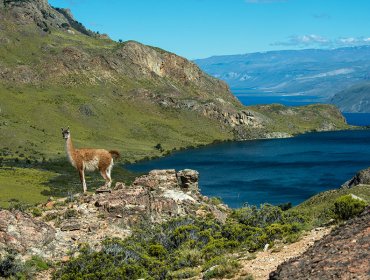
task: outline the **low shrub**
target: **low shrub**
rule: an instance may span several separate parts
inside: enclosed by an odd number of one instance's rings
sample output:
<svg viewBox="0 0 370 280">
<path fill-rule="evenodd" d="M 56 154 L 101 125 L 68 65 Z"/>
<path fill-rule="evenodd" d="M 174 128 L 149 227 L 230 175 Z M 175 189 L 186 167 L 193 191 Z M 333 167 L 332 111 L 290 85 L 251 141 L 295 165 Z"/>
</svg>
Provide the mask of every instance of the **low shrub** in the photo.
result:
<svg viewBox="0 0 370 280">
<path fill-rule="evenodd" d="M 4 277 L 5 278 L 17 275 L 19 273 L 22 271 L 22 265 L 20 261 L 16 259 L 16 257 L 14 254 L 10 254 L 4 258 L 0 260 L 0 277 Z"/>
<path fill-rule="evenodd" d="M 36 208 L 33 208 L 31 212 L 34 217 L 38 217 L 42 216 L 42 212 L 39 208 L 35 207 Z"/>
<path fill-rule="evenodd" d="M 214 265 L 209 268 L 203 275 L 203 279 L 205 280 L 217 278 L 227 278 L 231 277 L 237 272 L 240 267 L 239 261 L 235 260 L 223 258 L 219 258 L 218 261 L 214 263 Z"/>
<path fill-rule="evenodd" d="M 73 209 L 67 209 L 64 213 L 63 215 L 65 219 L 68 219 L 73 218 L 78 216 L 78 214 L 77 210 Z"/>
<path fill-rule="evenodd" d="M 333 211 L 337 219 L 344 220 L 346 220 L 358 215 L 363 212 L 367 204 L 366 202 L 357 198 L 355 198 L 351 195 L 344 195 L 335 200 L 334 205 L 334 209 Z"/>
<path fill-rule="evenodd" d="M 54 279 L 80 279 L 88 277 L 88 279 L 137 279 L 141 278 L 158 280 L 165 279 L 182 279 L 195 276 L 201 266 L 205 272 L 205 279 L 210 279 L 216 277 L 226 277 L 237 270 L 239 264 L 234 260 L 224 257 L 242 249 L 251 252 L 261 249 L 268 243 L 273 243 L 274 239 L 285 240 L 291 240 L 298 236 L 303 226 L 299 222 L 304 223 L 304 218 L 295 212 L 284 212 L 278 207 L 263 204 L 261 208 L 253 207 L 246 207 L 234 211 L 224 224 L 210 217 L 198 218 L 191 217 L 174 219 L 160 225 L 152 225 L 148 222 L 135 229 L 131 237 L 124 240 L 116 239 L 108 239 L 103 242 L 100 251 L 96 251 L 86 246 L 80 249 L 77 257 L 64 264 L 54 275 Z"/>
<path fill-rule="evenodd" d="M 7 256 L 0 260 L 0 278 L 2 279 L 4 278 L 24 280 L 29 279 L 33 279 L 36 272 L 47 270 L 49 268 L 49 264 L 45 262 L 41 257 L 34 256 L 29 260 L 24 263 L 19 260 L 14 252 L 10 252 Z"/>
<path fill-rule="evenodd" d="M 175 279 L 173 280 L 182 279 L 188 279 L 197 276 L 200 272 L 198 268 L 194 268 L 186 267 L 186 268 L 171 272 L 170 274 L 169 272 L 169 279 Z"/>
</svg>

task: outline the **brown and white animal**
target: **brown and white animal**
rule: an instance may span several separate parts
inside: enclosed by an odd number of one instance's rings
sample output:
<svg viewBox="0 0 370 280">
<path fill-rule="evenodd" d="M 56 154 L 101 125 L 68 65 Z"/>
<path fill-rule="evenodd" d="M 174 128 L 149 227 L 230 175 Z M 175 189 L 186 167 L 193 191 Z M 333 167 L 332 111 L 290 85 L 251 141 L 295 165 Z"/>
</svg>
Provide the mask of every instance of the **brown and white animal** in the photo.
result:
<svg viewBox="0 0 370 280">
<path fill-rule="evenodd" d="M 87 190 L 84 171 L 90 171 L 99 170 L 102 176 L 105 180 L 105 184 L 104 187 L 110 187 L 112 182 L 111 177 L 111 171 L 114 165 L 113 158 L 118 159 L 120 156 L 119 152 L 113 150 L 109 151 L 102 149 L 92 149 L 88 148 L 80 149 L 75 149 L 72 142 L 71 137 L 70 131 L 69 127 L 66 129 L 62 128 L 62 135 L 66 142 L 66 150 L 68 158 L 72 165 L 78 170 L 83 188 L 84 194 Z"/>
</svg>

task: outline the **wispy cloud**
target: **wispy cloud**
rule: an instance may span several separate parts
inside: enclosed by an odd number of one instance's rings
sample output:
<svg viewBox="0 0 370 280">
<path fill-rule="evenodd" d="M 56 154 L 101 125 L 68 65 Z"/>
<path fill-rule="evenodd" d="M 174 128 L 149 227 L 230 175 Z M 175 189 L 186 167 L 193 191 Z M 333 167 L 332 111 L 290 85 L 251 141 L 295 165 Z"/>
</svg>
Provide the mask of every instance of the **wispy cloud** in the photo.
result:
<svg viewBox="0 0 370 280">
<path fill-rule="evenodd" d="M 312 17 L 319 20 L 327 20 L 331 19 L 331 16 L 328 14 L 324 13 L 320 13 L 318 14 L 313 14 Z"/>
<path fill-rule="evenodd" d="M 334 39 L 330 39 L 319 35 L 313 34 L 308 35 L 297 35 L 291 36 L 285 41 L 276 42 L 269 45 L 276 46 L 292 46 L 305 48 L 306 47 L 338 47 L 353 46 L 366 45 L 370 45 L 370 37 L 342 37 Z"/>
<path fill-rule="evenodd" d="M 298 35 L 290 36 L 287 41 L 276 42 L 271 44 L 271 45 L 278 46 L 300 46 L 321 45 L 327 45 L 331 41 L 326 38 L 318 35 L 312 34 L 308 35 Z"/>
</svg>

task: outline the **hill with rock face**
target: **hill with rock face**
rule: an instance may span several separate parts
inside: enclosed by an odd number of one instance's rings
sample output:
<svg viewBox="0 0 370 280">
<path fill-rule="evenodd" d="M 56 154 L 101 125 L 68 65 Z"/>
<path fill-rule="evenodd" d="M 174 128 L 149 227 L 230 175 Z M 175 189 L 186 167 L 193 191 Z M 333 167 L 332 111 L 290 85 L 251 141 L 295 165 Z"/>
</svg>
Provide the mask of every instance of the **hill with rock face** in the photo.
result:
<svg viewBox="0 0 370 280">
<path fill-rule="evenodd" d="M 268 107 L 244 107 L 230 92 L 227 84 L 202 72 L 194 63 L 172 53 L 132 41 L 119 43 L 88 30 L 73 18 L 70 11 L 51 7 L 46 0 L 29 1 L 1 0 L 0 13 L 1 32 L 0 61 L 1 140 L 8 149 L 5 154 L 15 157 L 16 153 L 39 160 L 55 156 L 56 152 L 63 153 L 63 146 L 56 131 L 61 126 L 70 125 L 78 144 L 94 146 L 108 146 L 119 149 L 125 147 L 125 160 L 135 160 L 148 156 L 157 156 L 161 153 L 152 147 L 160 142 L 166 152 L 176 148 L 210 143 L 216 140 L 264 138 L 281 133 L 285 135 L 315 130 L 338 129 L 346 128 L 345 121 L 334 107 L 308 107 L 297 110 L 279 107 L 279 118 L 266 114 Z M 286 124 L 282 116 L 291 114 L 292 110 L 295 112 Z"/>
<path fill-rule="evenodd" d="M 349 221 L 349 222 L 335 230 L 317 242 L 302 255 L 286 262 L 279 266 L 276 271 L 271 273 L 269 278 L 270 280 L 287 279 L 368 279 L 370 272 L 370 253 L 369 249 L 370 239 L 370 209 L 368 208 L 361 216 Z"/>
<path fill-rule="evenodd" d="M 362 82 L 364 83 L 357 84 L 345 90 L 339 92 L 334 95 L 331 100 L 331 103 L 337 105 L 343 112 L 347 112 L 356 113 L 354 112 L 363 113 L 370 113 L 370 83 L 366 82 Z"/>
</svg>

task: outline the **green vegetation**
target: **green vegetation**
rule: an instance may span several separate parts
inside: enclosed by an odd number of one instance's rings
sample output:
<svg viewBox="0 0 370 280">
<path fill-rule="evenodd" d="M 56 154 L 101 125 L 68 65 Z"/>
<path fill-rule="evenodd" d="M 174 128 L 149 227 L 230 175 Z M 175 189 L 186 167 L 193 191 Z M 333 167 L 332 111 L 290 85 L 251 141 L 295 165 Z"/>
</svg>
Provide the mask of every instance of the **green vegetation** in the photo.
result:
<svg viewBox="0 0 370 280">
<path fill-rule="evenodd" d="M 351 195 L 344 195 L 335 200 L 334 205 L 334 213 L 338 219 L 343 220 L 347 220 L 362 213 L 367 205 L 365 201 L 355 198 Z"/>
<path fill-rule="evenodd" d="M 150 60 L 157 55 L 171 54 L 157 48 L 147 47 L 131 42 L 115 42 L 111 40 L 70 33 L 49 27 L 49 33 L 42 33 L 35 24 L 18 24 L 11 14 L 1 10 L 0 59 L 2 69 L 6 69 L 6 76 L 0 79 L 0 140 L 2 144 L 0 152 L 0 166 L 24 169 L 25 180 L 38 176 L 37 180 L 29 180 L 26 189 L 17 184 L 17 192 L 6 168 L 2 173 L 7 177 L 1 181 L 2 185 L 10 194 L 0 202 L 3 207 L 8 205 L 8 200 L 13 198 L 26 203 L 42 202 L 49 196 L 65 196 L 80 190 L 78 176 L 65 159 L 64 142 L 60 133 L 60 127 L 70 126 L 72 138 L 77 148 L 84 147 L 115 149 L 121 151 L 123 163 L 164 156 L 175 150 L 235 139 L 232 128 L 189 109 L 188 106 L 210 104 L 221 98 L 220 110 L 230 111 L 245 109 L 232 95 L 223 84 L 202 73 L 198 81 L 184 81 L 180 70 L 170 71 L 173 76 L 150 75 L 150 70 L 135 52 L 140 52 Z M 337 129 L 346 128 L 339 115 L 333 108 L 322 105 L 288 109 L 278 105 L 247 107 L 267 122 L 267 127 L 248 131 L 245 137 L 254 138 L 263 137 L 265 132 L 279 131 L 294 134 L 319 129 L 327 122 L 334 122 Z M 127 181 L 127 173 L 117 166 L 113 171 L 113 179 Z M 92 175 L 87 179 L 90 190 L 94 190 L 101 181 L 99 176 Z M 176 106 L 166 106 L 166 102 L 174 102 Z M 186 63 L 180 58 L 172 57 L 179 60 L 179 64 Z M 49 171 L 54 172 L 54 177 L 50 179 Z M 129 59 L 132 55 L 138 61 Z"/>
<path fill-rule="evenodd" d="M 44 184 L 57 174 L 52 172 L 46 171 L 42 171 L 34 169 L 4 167 L 0 169 L 0 184 L 1 188 L 0 205 L 2 207 L 8 207 L 11 205 L 12 201 L 15 202 L 20 201 L 27 204 L 35 204 L 41 201 L 45 200 L 45 195 L 42 194 L 50 189 Z M 17 199 L 16 201 L 13 200 Z"/>
<path fill-rule="evenodd" d="M 10 252 L 6 257 L 0 259 L 0 278 L 13 279 L 21 280 L 32 279 L 36 273 L 49 269 L 50 265 L 41 258 L 34 255 L 29 261 L 23 262 L 17 258 L 14 252 Z"/>
<path fill-rule="evenodd" d="M 0 207 L 23 210 L 37 204 L 46 202 L 49 197 L 71 197 L 75 194 L 80 193 L 82 189 L 78 174 L 77 172 L 66 159 L 52 161 L 33 163 L 28 164 L 24 161 L 10 161 L 6 164 L 13 167 L 4 166 L 0 168 L 0 182 L 2 193 L 0 200 Z M 130 172 L 117 165 L 112 171 L 114 182 L 120 181 L 129 184 L 140 174 Z M 103 185 L 104 181 L 98 171 L 93 173 L 86 173 L 86 179 L 88 186 L 88 191 L 93 191 Z M 39 214 L 32 212 L 35 217 Z M 33 209 L 37 212 L 37 207 Z"/>
<path fill-rule="evenodd" d="M 287 241 L 301 232 L 305 221 L 301 215 L 293 212 L 284 212 L 278 207 L 266 204 L 259 207 L 245 207 L 234 211 L 224 225 L 212 218 L 195 218 L 189 217 L 172 220 L 164 224 L 152 226 L 146 224 L 141 226 L 128 238 L 124 240 L 116 239 L 108 239 L 102 243 L 102 250 L 96 251 L 86 245 L 82 246 L 77 257 L 73 258 L 56 272 L 53 279 L 85 279 L 88 275 L 90 279 L 137 279 L 141 278 L 150 279 L 184 279 L 204 272 L 205 279 L 211 279 L 217 277 L 227 277 L 236 271 L 240 265 L 230 253 L 243 249 L 251 252 L 261 249 L 268 243 L 272 244 L 277 239 Z"/>
<path fill-rule="evenodd" d="M 340 112 L 335 106 L 329 105 L 322 105 L 318 104 L 298 107 L 290 107 L 288 108 L 279 104 L 271 104 L 273 105 L 255 106 L 251 106 L 247 108 L 264 115 L 272 120 L 267 127 L 267 131 L 274 131 L 285 132 L 294 135 L 305 133 L 305 132 L 320 131 L 331 129 L 348 129 L 349 126 L 343 122 L 343 117 Z"/>
<path fill-rule="evenodd" d="M 337 215 L 335 213 L 335 202 L 341 197 L 351 194 L 355 195 L 359 197 L 369 204 L 370 200 L 370 189 L 368 185 L 360 185 L 350 188 L 342 188 L 334 190 L 330 190 L 325 192 L 320 193 L 316 195 L 297 206 L 287 211 L 288 212 L 293 211 L 297 211 L 308 218 L 308 223 L 313 226 L 321 226 L 327 223 L 331 220 L 337 218 Z"/>
<path fill-rule="evenodd" d="M 136 278 L 155 279 L 185 279 L 202 275 L 203 279 L 226 278 L 235 274 L 239 267 L 237 256 L 240 251 L 249 252 L 250 258 L 254 258 L 254 252 L 261 249 L 267 244 L 278 251 L 282 243 L 297 242 L 303 230 L 309 230 L 315 225 L 321 225 L 336 217 L 340 221 L 357 215 L 362 212 L 368 203 L 352 197 L 349 193 L 358 195 L 369 202 L 370 195 L 368 186 L 360 185 L 349 189 L 342 189 L 324 192 L 315 196 L 297 207 L 289 208 L 288 204 L 283 207 L 264 204 L 259 207 L 249 206 L 233 210 L 224 223 L 217 222 L 213 217 L 200 218 L 188 217 L 173 220 L 157 225 L 143 224 L 134 230 L 132 236 L 124 240 L 118 239 L 108 239 L 103 242 L 101 250 L 96 251 L 84 243 L 80 249 L 77 257 L 72 257 L 68 263 L 63 264 L 54 275 L 54 279 L 85 279 L 88 275 L 90 279 L 132 279 Z M 245 279 L 253 279 L 252 275 L 246 275 Z"/>
</svg>

